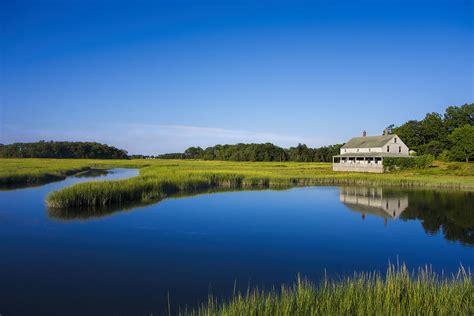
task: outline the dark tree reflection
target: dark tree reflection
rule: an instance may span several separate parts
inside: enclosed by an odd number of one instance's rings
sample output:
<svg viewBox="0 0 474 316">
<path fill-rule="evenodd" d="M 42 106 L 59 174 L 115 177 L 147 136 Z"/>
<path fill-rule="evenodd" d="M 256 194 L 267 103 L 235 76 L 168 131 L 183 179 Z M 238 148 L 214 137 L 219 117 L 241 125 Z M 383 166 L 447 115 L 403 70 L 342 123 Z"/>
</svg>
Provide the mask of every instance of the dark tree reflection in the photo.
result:
<svg viewBox="0 0 474 316">
<path fill-rule="evenodd" d="M 414 190 L 412 191 L 407 191 L 409 195 L 409 204 L 406 210 L 400 215 L 400 219 L 405 220 L 409 220 L 416 219 L 421 221 L 422 226 L 428 234 L 433 234 L 442 233 L 447 240 L 454 241 L 459 241 L 464 244 L 470 245 L 474 245 L 474 193 L 470 192 L 444 192 L 425 190 Z"/>
</svg>

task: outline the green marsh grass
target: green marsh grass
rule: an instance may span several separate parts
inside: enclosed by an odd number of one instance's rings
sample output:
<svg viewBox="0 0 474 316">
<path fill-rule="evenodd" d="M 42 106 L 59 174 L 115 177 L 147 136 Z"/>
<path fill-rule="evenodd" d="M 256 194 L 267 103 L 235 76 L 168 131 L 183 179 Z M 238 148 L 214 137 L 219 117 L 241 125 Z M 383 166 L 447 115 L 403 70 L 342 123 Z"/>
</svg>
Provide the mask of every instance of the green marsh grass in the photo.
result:
<svg viewBox="0 0 474 316">
<path fill-rule="evenodd" d="M 139 176 L 125 180 L 101 182 L 89 182 L 77 184 L 52 193 L 47 198 L 48 206 L 52 208 L 97 207 L 103 207 L 130 202 L 146 201 L 156 199 L 162 199 L 181 192 L 197 192 L 215 187 L 232 189 L 241 188 L 249 189 L 254 188 L 284 188 L 296 186 L 323 185 L 386 185 L 406 187 L 420 187 L 453 188 L 467 190 L 474 190 L 474 168 L 468 165 L 470 175 L 457 175 L 447 169 L 441 170 L 408 171 L 382 174 L 344 173 L 333 172 L 329 163 L 293 163 L 230 162 L 216 161 L 164 161 L 157 160 L 150 162 L 149 166 L 141 168 Z"/>
<path fill-rule="evenodd" d="M 392 315 L 474 315 L 474 291 L 472 275 L 461 266 L 457 273 L 449 277 L 432 271 L 430 267 L 421 268 L 414 272 L 410 272 L 405 265 L 389 265 L 385 276 L 377 272 L 369 273 L 356 273 L 351 277 L 333 280 L 326 278 L 317 284 L 299 277 L 293 285 L 265 291 L 257 288 L 248 290 L 244 293 L 236 293 L 227 301 L 219 300 L 210 296 L 207 302 L 195 309 L 180 311 L 181 315 L 209 316 L 214 315 L 272 315 Z"/>
<path fill-rule="evenodd" d="M 145 161 L 113 160 L 115 161 L 99 160 L 77 159 L 54 159 L 18 158 L 0 158 L 0 186 L 4 187 L 13 186 L 17 187 L 42 184 L 60 180 L 62 180 L 68 176 L 92 169 L 106 169 L 122 167 L 129 168 L 146 166 Z"/>
<path fill-rule="evenodd" d="M 140 169 L 139 176 L 124 180 L 79 183 L 50 194 L 47 199 L 48 206 L 52 208 L 105 207 L 131 202 L 143 202 L 162 199 L 181 192 L 193 193 L 213 188 L 245 189 L 260 188 L 286 188 L 296 186 L 323 185 L 375 185 L 407 187 L 449 188 L 469 191 L 474 190 L 474 163 L 436 163 L 435 167 L 427 169 L 399 171 L 381 174 L 375 174 L 340 172 L 332 172 L 330 163 L 262 162 L 201 161 L 195 160 L 86 160 L 64 159 L 0 159 L 0 184 L 38 183 L 59 180 L 71 174 L 91 168 L 101 169 L 124 167 Z"/>
</svg>

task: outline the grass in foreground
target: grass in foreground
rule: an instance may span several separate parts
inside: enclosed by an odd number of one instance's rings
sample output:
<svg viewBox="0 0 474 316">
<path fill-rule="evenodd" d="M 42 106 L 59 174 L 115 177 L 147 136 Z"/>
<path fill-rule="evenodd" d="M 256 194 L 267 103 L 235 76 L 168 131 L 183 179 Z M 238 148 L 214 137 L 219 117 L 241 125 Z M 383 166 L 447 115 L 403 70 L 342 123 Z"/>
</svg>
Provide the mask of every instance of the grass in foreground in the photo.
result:
<svg viewBox="0 0 474 316">
<path fill-rule="evenodd" d="M 265 291 L 257 289 L 249 290 L 244 294 L 239 293 L 234 295 L 229 301 L 220 302 L 211 296 L 207 303 L 194 310 L 181 312 L 181 315 L 307 315 L 474 315 L 474 290 L 471 273 L 466 271 L 461 267 L 456 275 L 448 277 L 434 273 L 427 267 L 420 269 L 415 273 L 410 273 L 405 265 L 397 266 L 389 265 L 385 277 L 378 273 L 355 273 L 353 277 L 334 281 L 325 280 L 318 284 L 299 278 L 293 286 L 282 286 L 280 290 Z"/>
<path fill-rule="evenodd" d="M 63 159 L 0 159 L 0 184 L 21 182 L 27 179 L 27 183 L 41 182 L 47 179 L 60 179 L 71 173 L 92 168 L 136 167 L 141 169 L 139 176 L 124 180 L 80 183 L 52 193 L 46 198 L 50 208 L 103 207 L 132 202 L 144 202 L 161 199 L 177 193 L 191 193 L 213 188 L 279 188 L 310 185 L 388 185 L 410 187 L 452 188 L 466 190 L 474 190 L 474 164 L 458 163 L 437 163 L 436 167 L 422 170 L 410 170 L 379 174 L 332 172 L 330 163 L 262 162 L 199 161 L 193 160 L 85 160 Z"/>
</svg>

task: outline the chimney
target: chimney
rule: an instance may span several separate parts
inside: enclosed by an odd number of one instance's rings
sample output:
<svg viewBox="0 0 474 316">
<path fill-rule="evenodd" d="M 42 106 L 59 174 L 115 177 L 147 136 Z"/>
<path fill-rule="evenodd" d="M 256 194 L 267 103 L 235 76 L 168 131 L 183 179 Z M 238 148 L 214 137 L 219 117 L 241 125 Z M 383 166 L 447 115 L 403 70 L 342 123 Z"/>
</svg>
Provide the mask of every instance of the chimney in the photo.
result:
<svg viewBox="0 0 474 316">
<path fill-rule="evenodd" d="M 362 134 L 362 137 L 366 137 L 367 136 L 367 132 L 364 130 Z"/>
<path fill-rule="evenodd" d="M 388 135 L 388 130 L 386 127 L 384 130 L 384 136 Z"/>
</svg>

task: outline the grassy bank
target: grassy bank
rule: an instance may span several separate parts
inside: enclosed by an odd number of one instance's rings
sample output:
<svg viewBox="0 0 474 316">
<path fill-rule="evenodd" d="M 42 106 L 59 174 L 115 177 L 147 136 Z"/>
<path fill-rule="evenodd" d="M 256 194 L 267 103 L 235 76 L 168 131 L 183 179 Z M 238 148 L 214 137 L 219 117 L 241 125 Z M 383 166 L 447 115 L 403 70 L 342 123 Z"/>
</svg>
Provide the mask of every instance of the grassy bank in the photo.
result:
<svg viewBox="0 0 474 316">
<path fill-rule="evenodd" d="M 64 179 L 65 177 L 94 168 L 105 169 L 119 167 L 144 167 L 146 161 L 140 160 L 133 161 L 127 160 L 101 160 L 79 159 L 54 159 L 16 158 L 6 159 L 0 159 L 0 186 L 27 186 L 47 183 Z"/>
<path fill-rule="evenodd" d="M 288 162 L 284 163 L 266 162 L 242 162 L 179 160 L 68 160 L 46 159 L 0 159 L 0 184 L 11 184 L 20 182 L 35 183 L 52 179 L 60 179 L 72 173 L 89 168 L 102 168 L 131 167 L 140 168 L 140 175 L 130 179 L 113 181 L 80 183 L 52 193 L 48 196 L 47 203 L 52 208 L 100 207 L 132 202 L 144 202 L 161 199 L 180 192 L 197 192 L 212 188 L 281 188 L 294 186 L 317 185 L 377 185 L 409 187 L 450 188 L 465 190 L 474 190 L 474 164 L 458 163 L 437 163 L 435 167 L 427 169 L 398 171 L 384 174 L 375 174 L 340 172 L 332 172 L 330 163 L 304 163 Z"/>
<path fill-rule="evenodd" d="M 436 274 L 428 268 L 420 269 L 415 273 L 410 273 L 404 265 L 399 267 L 389 266 L 385 276 L 375 273 L 357 273 L 352 277 L 334 281 L 325 280 L 317 285 L 299 278 L 293 286 L 282 286 L 280 290 L 263 291 L 258 289 L 248 290 L 245 294 L 237 293 L 228 301 L 220 302 L 214 298 L 209 298 L 208 302 L 195 310 L 181 312 L 182 315 L 331 315 L 472 315 L 474 311 L 474 289 L 472 279 L 472 275 L 461 268 L 457 274 L 450 277 Z"/>
</svg>

